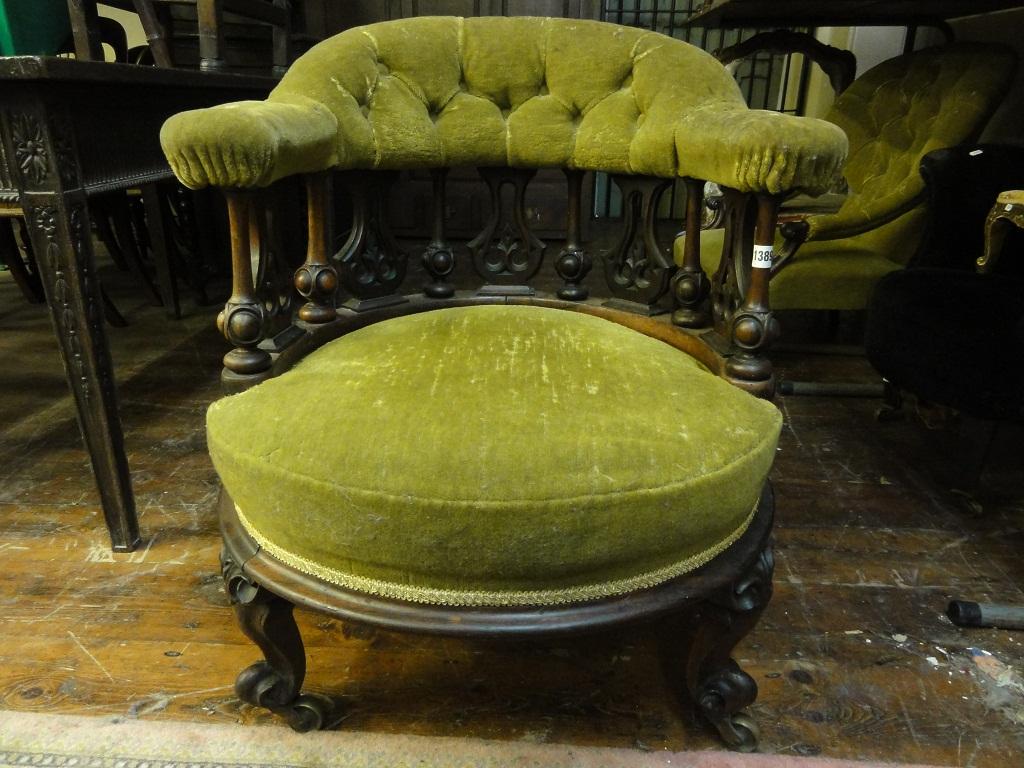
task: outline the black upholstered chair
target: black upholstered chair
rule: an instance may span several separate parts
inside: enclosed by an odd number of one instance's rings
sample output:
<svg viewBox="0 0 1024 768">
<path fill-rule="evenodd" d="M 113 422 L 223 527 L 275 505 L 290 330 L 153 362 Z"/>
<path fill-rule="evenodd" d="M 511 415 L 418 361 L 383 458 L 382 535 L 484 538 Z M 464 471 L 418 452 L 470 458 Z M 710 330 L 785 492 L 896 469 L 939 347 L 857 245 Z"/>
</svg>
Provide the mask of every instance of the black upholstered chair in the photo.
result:
<svg viewBox="0 0 1024 768">
<path fill-rule="evenodd" d="M 1024 185 L 1024 148 L 980 146 L 949 149 L 929 155 L 921 167 L 932 193 L 933 222 L 927 237 L 907 270 L 891 273 L 879 282 L 869 302 L 865 342 L 869 360 L 891 384 L 926 401 L 955 409 L 981 420 L 1021 420 L 1024 413 L 1024 232 L 1012 226 L 1016 198 L 999 193 Z"/>
</svg>

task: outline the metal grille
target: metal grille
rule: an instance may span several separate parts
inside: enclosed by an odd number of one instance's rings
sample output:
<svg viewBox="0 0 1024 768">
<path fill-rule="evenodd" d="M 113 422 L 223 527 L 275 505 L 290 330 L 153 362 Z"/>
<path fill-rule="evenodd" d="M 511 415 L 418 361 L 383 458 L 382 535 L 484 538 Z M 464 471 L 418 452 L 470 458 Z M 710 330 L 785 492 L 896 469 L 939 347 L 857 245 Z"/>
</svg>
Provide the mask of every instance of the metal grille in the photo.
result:
<svg viewBox="0 0 1024 768">
<path fill-rule="evenodd" d="M 687 22 L 704 0 L 602 0 L 600 19 L 620 24 L 649 29 L 686 41 L 712 53 L 747 39 L 762 30 L 754 29 L 721 29 L 686 26 Z M 801 55 L 781 55 L 759 52 L 741 62 L 736 74 L 736 79 L 750 107 L 799 114 L 803 112 L 809 64 Z M 598 174 L 595 182 L 594 215 L 599 218 L 621 217 L 621 199 L 618 190 L 605 174 Z M 659 209 L 659 217 L 681 218 L 684 203 L 681 184 L 675 184 L 670 194 L 666 194 Z"/>
</svg>

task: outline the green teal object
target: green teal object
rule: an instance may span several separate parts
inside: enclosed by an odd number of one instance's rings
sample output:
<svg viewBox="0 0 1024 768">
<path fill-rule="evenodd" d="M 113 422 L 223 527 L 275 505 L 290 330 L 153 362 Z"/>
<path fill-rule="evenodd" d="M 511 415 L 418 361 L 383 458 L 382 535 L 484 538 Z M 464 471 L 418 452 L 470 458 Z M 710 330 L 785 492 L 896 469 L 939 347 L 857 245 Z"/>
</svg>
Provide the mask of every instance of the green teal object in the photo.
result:
<svg viewBox="0 0 1024 768">
<path fill-rule="evenodd" d="M 771 279 L 771 303 L 774 309 L 863 309 L 876 282 L 885 274 L 903 267 L 915 254 L 926 225 L 925 184 L 918 170 L 922 158 L 929 152 L 975 139 L 998 107 L 1016 71 L 1016 55 L 1010 50 L 993 44 L 959 43 L 910 53 L 883 62 L 861 76 L 839 96 L 825 119 L 841 128 L 850 140 L 849 158 L 843 172 L 850 191 L 838 212 L 808 216 L 809 236 L 788 264 Z M 701 232 L 701 261 L 709 275 L 717 268 L 725 230 Z M 675 240 L 675 262 L 682 265 L 685 238 Z M 776 244 L 776 252 L 782 247 L 781 235 Z"/>
<path fill-rule="evenodd" d="M 594 21 L 569 19 L 420 17 L 353 28 L 316 45 L 296 61 L 266 101 L 249 101 L 182 113 L 167 120 L 161 132 L 162 147 L 178 179 L 188 187 L 262 187 L 288 175 L 330 169 L 405 169 L 465 166 L 558 167 L 664 177 L 691 176 L 747 191 L 779 192 L 796 189 L 819 192 L 833 185 L 846 154 L 847 140 L 841 129 L 827 122 L 748 108 L 733 78 L 709 53 L 659 33 Z"/>
<path fill-rule="evenodd" d="M 595 599 L 652 586 L 701 566 L 734 542 L 747 527 L 772 463 L 781 424 L 779 410 L 712 375 L 687 353 L 610 321 L 581 313 L 540 307 L 498 305 L 434 310 L 376 323 L 326 344 L 286 373 L 211 405 L 206 420 L 212 460 L 249 533 L 267 552 L 295 568 L 347 588 L 395 599 L 446 605 L 545 605 Z"/>
<path fill-rule="evenodd" d="M 71 32 L 66 0 L 0 0 L 0 55 L 6 56 L 21 55 L 50 55 L 56 53 L 69 36 Z"/>
</svg>

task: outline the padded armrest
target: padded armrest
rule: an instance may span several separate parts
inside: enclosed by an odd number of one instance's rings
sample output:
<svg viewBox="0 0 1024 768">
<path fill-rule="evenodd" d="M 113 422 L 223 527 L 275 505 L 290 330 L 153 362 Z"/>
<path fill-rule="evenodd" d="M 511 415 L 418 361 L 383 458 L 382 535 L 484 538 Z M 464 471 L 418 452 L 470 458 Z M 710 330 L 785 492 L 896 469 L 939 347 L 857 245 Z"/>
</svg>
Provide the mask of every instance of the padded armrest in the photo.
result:
<svg viewBox="0 0 1024 768">
<path fill-rule="evenodd" d="M 176 176 L 187 187 L 195 189 L 211 186 L 229 188 L 266 186 L 285 176 L 328 169 L 337 163 L 338 126 L 336 118 L 326 107 L 311 99 L 293 99 L 289 101 L 244 101 L 180 113 L 167 120 L 160 132 L 161 145 Z"/>
<path fill-rule="evenodd" d="M 839 210 L 831 214 L 813 215 L 806 217 L 807 229 L 807 240 L 834 240 L 853 236 L 874 229 L 898 218 L 923 202 L 924 190 L 913 193 L 905 189 L 906 183 L 889 194 L 878 197 L 870 197 L 863 195 L 850 195 Z"/>
<path fill-rule="evenodd" d="M 764 110 L 736 109 L 719 102 L 690 110 L 678 120 L 675 139 L 679 162 L 679 175 L 708 180 L 745 192 L 768 192 L 774 194 L 795 190 L 816 194 L 829 190 L 840 174 L 848 149 L 847 137 L 840 128 L 823 120 L 792 116 Z"/>
</svg>

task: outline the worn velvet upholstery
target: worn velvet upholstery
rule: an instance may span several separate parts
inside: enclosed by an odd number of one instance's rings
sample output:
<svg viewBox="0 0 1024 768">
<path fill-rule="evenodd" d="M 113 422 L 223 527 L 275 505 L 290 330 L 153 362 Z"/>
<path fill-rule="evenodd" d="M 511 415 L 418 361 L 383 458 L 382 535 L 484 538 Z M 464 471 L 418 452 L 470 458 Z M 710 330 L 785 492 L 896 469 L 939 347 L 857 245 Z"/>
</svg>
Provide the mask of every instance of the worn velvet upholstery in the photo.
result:
<svg viewBox="0 0 1024 768">
<path fill-rule="evenodd" d="M 330 168 L 395 169 L 467 166 L 564 167 L 669 177 L 692 176 L 744 190 L 779 192 L 795 189 L 821 191 L 834 183 L 848 146 L 842 130 L 826 122 L 747 108 L 732 77 L 711 55 L 685 43 L 654 32 L 593 21 L 565 19 L 420 17 L 353 28 L 319 44 L 298 59 L 266 101 L 238 103 L 182 113 L 168 120 L 161 133 L 162 146 L 176 175 L 186 186 L 259 187 L 288 175 Z"/>
<path fill-rule="evenodd" d="M 208 413 L 209 447 L 215 466 L 251 534 L 273 555 L 297 568 L 347 587 L 392 598 L 457 605 L 549 604 L 592 599 L 654 585 L 703 564 L 737 538 L 748 523 L 774 455 L 781 422 L 778 409 L 727 384 L 683 352 L 618 324 L 585 314 L 537 307 L 499 305 L 444 309 L 400 317 L 353 332 L 317 350 L 286 374 L 213 404 Z"/>
<path fill-rule="evenodd" d="M 808 216 L 809 236 L 790 263 L 772 279 L 772 306 L 779 309 L 863 309 L 878 278 L 905 265 L 917 250 L 925 225 L 924 182 L 918 170 L 922 158 L 933 150 L 956 145 L 978 136 L 1012 81 L 1016 62 L 1013 52 L 991 44 L 959 43 L 910 53 L 883 62 L 857 79 L 837 100 L 825 119 L 841 128 L 850 140 L 849 158 L 843 172 L 850 191 L 838 212 Z M 710 230 L 701 234 L 702 263 L 709 272 L 717 267 L 723 236 L 722 230 Z M 685 238 L 676 239 L 675 260 L 681 264 Z"/>
</svg>

